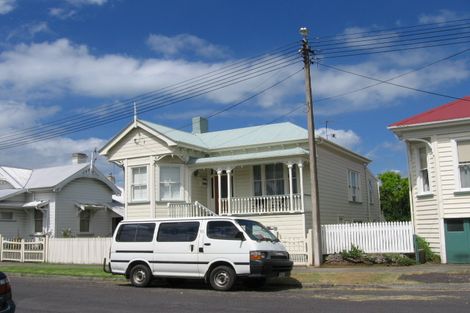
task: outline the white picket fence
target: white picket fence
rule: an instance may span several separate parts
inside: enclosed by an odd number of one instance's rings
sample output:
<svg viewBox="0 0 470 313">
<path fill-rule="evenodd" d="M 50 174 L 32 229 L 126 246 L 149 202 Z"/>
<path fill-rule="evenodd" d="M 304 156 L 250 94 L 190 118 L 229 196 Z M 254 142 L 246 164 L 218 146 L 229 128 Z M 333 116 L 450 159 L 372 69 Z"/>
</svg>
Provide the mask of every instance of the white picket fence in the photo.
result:
<svg viewBox="0 0 470 313">
<path fill-rule="evenodd" d="M 63 263 L 72 264 L 102 264 L 104 257 L 108 257 L 111 243 L 111 238 L 44 238 L 27 241 L 23 240 L 11 240 L 3 239 L 0 235 L 0 261 L 33 262 Z"/>
<path fill-rule="evenodd" d="M 350 250 L 353 245 L 361 249 L 366 253 L 414 253 L 413 233 L 414 234 L 413 226 L 411 222 L 384 222 L 380 223 L 365 223 L 321 225 L 322 249 L 322 255 L 338 253 L 344 250 Z M 295 265 L 311 265 L 313 262 L 313 256 L 312 252 L 313 240 L 312 232 L 310 229 L 306 237 L 294 237 L 280 238 L 282 242 L 290 254 Z"/>
<path fill-rule="evenodd" d="M 331 254 L 340 252 L 344 250 L 349 250 L 353 244 L 367 253 L 410 253 L 414 252 L 413 234 L 414 234 L 413 226 L 411 222 L 384 222 L 380 223 L 365 223 L 322 225 L 322 254 Z"/>
</svg>

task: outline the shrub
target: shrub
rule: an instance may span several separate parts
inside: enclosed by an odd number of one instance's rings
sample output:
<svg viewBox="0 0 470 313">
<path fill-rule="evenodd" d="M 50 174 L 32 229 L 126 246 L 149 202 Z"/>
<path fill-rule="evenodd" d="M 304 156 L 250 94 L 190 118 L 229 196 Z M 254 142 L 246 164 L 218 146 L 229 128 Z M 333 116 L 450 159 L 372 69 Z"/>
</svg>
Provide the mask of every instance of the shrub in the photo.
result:
<svg viewBox="0 0 470 313">
<path fill-rule="evenodd" d="M 431 249 L 428 242 L 423 238 L 419 236 L 416 236 L 417 243 L 418 247 L 419 250 L 423 250 L 424 252 L 426 262 L 439 263 L 440 263 L 440 259 L 439 255 L 435 254 Z"/>
<path fill-rule="evenodd" d="M 342 255 L 343 259 L 350 260 L 359 260 L 363 258 L 365 254 L 363 250 L 352 244 L 350 250 L 343 250 L 341 253 L 341 257 Z"/>
<path fill-rule="evenodd" d="M 390 263 L 394 265 L 403 266 L 407 266 L 414 265 L 415 263 L 415 261 L 405 255 L 399 254 L 386 254 L 385 257 L 388 261 Z"/>
</svg>

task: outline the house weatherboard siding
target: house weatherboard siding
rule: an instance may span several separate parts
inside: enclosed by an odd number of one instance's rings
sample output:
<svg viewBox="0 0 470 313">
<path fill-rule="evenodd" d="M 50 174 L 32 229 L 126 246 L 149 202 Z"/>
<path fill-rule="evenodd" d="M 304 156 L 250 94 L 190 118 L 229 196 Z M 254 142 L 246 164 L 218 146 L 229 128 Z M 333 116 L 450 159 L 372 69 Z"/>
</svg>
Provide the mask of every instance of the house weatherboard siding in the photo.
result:
<svg viewBox="0 0 470 313">
<path fill-rule="evenodd" d="M 307 130 L 290 123 L 283 123 L 211 132 L 204 128 L 193 127 L 193 134 L 145 121 L 136 120 L 115 136 L 100 150 L 100 154 L 124 168 L 125 186 L 125 219 L 166 218 L 173 212 L 205 207 L 204 211 L 255 219 L 275 228 L 282 236 L 303 237 L 312 225 Z M 370 160 L 322 138 L 317 138 L 318 146 L 320 193 L 320 206 L 322 223 L 334 223 L 352 221 L 360 222 L 381 220 L 376 179 L 367 168 Z M 348 174 L 351 170 L 359 174 L 360 201 L 349 201 Z M 368 195 L 368 179 L 374 182 L 370 201 Z"/>
<path fill-rule="evenodd" d="M 411 202 L 413 223 L 417 234 L 428 241 L 433 251 L 439 254 L 443 263 L 448 263 L 448 252 L 447 241 L 460 233 L 469 232 L 470 222 L 470 189 L 462 189 L 460 180 L 459 167 L 459 158 L 457 148 L 457 142 L 464 140 L 470 140 L 470 107 L 468 103 L 470 97 L 465 97 L 393 124 L 388 127 L 407 145 L 409 175 L 412 193 Z M 452 257 L 449 261 L 459 263 L 466 258 L 466 263 L 470 262 L 470 238 L 451 244 L 462 248 L 461 254 L 462 259 Z M 420 158 L 420 150 L 426 152 L 427 169 L 429 180 L 429 192 L 423 186 L 423 162 Z M 445 223 L 464 221 L 465 226 L 462 230 L 458 229 L 451 230 L 449 234 Z"/>
</svg>

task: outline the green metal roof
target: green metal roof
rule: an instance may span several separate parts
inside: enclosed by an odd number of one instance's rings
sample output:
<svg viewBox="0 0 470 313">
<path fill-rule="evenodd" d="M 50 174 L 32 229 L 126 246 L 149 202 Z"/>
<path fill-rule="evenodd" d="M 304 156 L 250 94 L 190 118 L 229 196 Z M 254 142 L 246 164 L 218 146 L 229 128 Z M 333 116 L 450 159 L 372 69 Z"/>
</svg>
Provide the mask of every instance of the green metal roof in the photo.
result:
<svg viewBox="0 0 470 313">
<path fill-rule="evenodd" d="M 285 142 L 298 141 L 307 140 L 307 130 L 292 123 L 288 122 L 264 125 L 234 129 L 194 134 L 153 123 L 145 121 L 140 121 L 164 136 L 176 142 L 195 146 L 209 150 L 214 150 L 238 147 L 269 144 L 273 143 L 278 144 Z"/>
<path fill-rule="evenodd" d="M 264 159 L 297 156 L 308 156 L 308 151 L 302 148 L 293 148 L 291 149 L 276 150 L 261 152 L 249 153 L 233 155 L 213 157 L 201 158 L 190 160 L 189 164 L 199 165 L 219 163 L 225 163 L 235 161 L 244 161 Z"/>
</svg>

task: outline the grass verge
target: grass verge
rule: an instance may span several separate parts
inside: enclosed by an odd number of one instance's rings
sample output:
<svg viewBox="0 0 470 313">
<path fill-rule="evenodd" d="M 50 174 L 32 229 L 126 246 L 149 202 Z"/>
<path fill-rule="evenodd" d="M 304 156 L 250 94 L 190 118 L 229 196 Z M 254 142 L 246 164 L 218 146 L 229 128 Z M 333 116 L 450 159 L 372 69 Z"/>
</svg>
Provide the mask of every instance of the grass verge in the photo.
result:
<svg viewBox="0 0 470 313">
<path fill-rule="evenodd" d="M 0 263 L 0 270 L 4 272 L 23 275 L 46 275 L 80 277 L 90 277 L 106 279 L 107 278 L 114 279 L 120 276 L 114 276 L 108 273 L 105 273 L 100 265 L 85 265 L 63 264 L 34 263 Z"/>
</svg>

